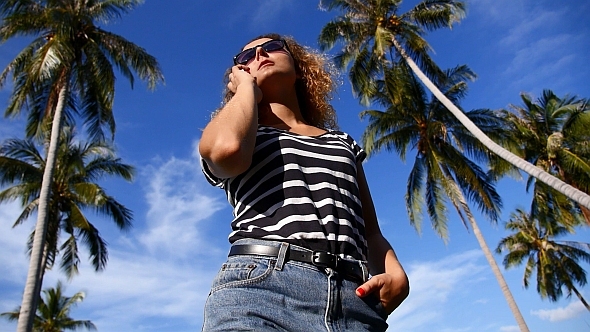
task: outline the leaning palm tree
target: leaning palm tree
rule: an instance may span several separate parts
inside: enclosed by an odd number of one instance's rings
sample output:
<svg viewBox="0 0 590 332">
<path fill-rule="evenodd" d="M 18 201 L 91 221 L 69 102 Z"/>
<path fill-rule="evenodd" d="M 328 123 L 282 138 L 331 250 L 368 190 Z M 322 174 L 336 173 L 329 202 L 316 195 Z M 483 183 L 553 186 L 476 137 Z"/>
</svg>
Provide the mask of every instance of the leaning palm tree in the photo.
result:
<svg viewBox="0 0 590 332">
<path fill-rule="evenodd" d="M 524 158 L 531 163 L 571 185 L 585 192 L 590 194 L 590 106 L 587 99 L 582 99 L 570 96 L 558 97 L 552 90 L 544 90 L 541 97 L 535 100 L 528 94 L 521 94 L 522 105 L 511 105 L 510 110 L 504 111 L 504 115 L 514 127 L 513 131 L 524 151 Z M 528 186 L 535 183 L 535 192 L 543 188 L 548 191 L 545 196 L 554 197 L 558 200 L 559 196 L 552 194 L 553 191 L 529 177 Z M 590 209 L 580 205 L 579 209 L 589 225 L 590 223 Z M 577 206 L 567 205 L 571 208 L 578 210 Z"/>
<path fill-rule="evenodd" d="M 406 203 L 410 223 L 420 232 L 424 207 L 434 229 L 443 239 L 447 239 L 448 203 L 453 206 L 465 226 L 472 229 L 522 331 L 529 331 L 505 280 L 480 230 L 469 206 L 468 201 L 476 204 L 481 212 L 488 216 L 492 222 L 498 221 L 501 199 L 495 189 L 491 175 L 485 173 L 478 163 L 498 162 L 494 156 L 453 117 L 447 112 L 443 111 L 444 106 L 433 97 L 429 99 L 422 86 L 404 62 L 385 68 L 383 81 L 376 81 L 377 88 L 373 101 L 383 107 L 386 111 L 374 110 L 362 111 L 361 116 L 370 119 L 362 138 L 363 146 L 369 157 L 382 149 L 395 150 L 404 162 L 409 150 L 416 150 L 415 160 L 407 182 Z M 446 79 L 439 82 L 447 98 L 456 102 L 464 96 L 467 88 L 465 81 L 474 75 L 465 65 L 446 71 Z M 509 134 L 502 131 L 504 121 L 489 110 L 473 110 L 466 114 L 472 121 L 485 130 L 497 140 L 509 142 Z"/>
<path fill-rule="evenodd" d="M 70 317 L 70 313 L 71 309 L 84 300 L 85 296 L 84 292 L 78 292 L 71 297 L 67 297 L 62 294 L 64 290 L 61 282 L 59 282 L 55 288 L 44 289 L 43 293 L 45 294 L 45 299 L 40 299 L 32 330 L 34 332 L 60 332 L 66 330 L 75 330 L 82 328 L 89 330 L 96 330 L 96 326 L 89 320 L 76 320 Z M 20 307 L 14 311 L 0 314 L 0 316 L 5 317 L 11 321 L 18 320 L 20 315 Z"/>
<path fill-rule="evenodd" d="M 580 260 L 590 264 L 590 244 L 572 241 L 556 241 L 555 238 L 573 232 L 570 228 L 562 224 L 559 220 L 553 219 L 553 214 L 542 214 L 549 219 L 532 218 L 528 213 L 519 208 L 512 215 L 505 228 L 515 233 L 500 241 L 496 250 L 498 253 L 507 252 L 503 261 L 505 268 L 517 267 L 526 261 L 523 280 L 525 288 L 529 287 L 531 276 L 536 272 L 537 286 L 537 291 L 543 299 L 547 298 L 555 303 L 563 294 L 563 289 L 567 290 L 567 298 L 574 293 L 590 312 L 590 306 L 575 286 L 577 283 L 581 288 L 587 283 L 586 274 L 583 268 L 578 264 Z"/>
<path fill-rule="evenodd" d="M 101 29 L 96 23 L 105 23 L 112 19 L 116 19 L 142 2 L 138 0 L 5 0 L 0 3 L 0 42 L 20 36 L 33 36 L 34 40 L 17 55 L 0 75 L 0 88 L 12 72 L 14 80 L 14 88 L 5 115 L 13 116 L 28 108 L 29 112 L 28 134 L 43 136 L 36 128 L 44 128 L 43 124 L 35 125 L 37 120 L 52 121 L 51 135 L 39 199 L 38 216 L 18 328 L 18 332 L 30 331 L 33 320 L 33 310 L 39 295 L 43 253 L 47 229 L 48 207 L 61 125 L 64 118 L 71 119 L 69 111 L 79 110 L 91 138 L 104 139 L 104 130 L 108 129 L 114 135 L 115 123 L 112 111 L 115 81 L 113 65 L 133 84 L 135 72 L 142 79 L 147 80 L 149 88 L 153 88 L 163 77 L 157 61 L 142 48 L 117 35 Z"/>
<path fill-rule="evenodd" d="M 449 0 L 423 0 L 407 12 L 402 14 L 398 13 L 402 0 L 321 0 L 320 4 L 329 10 L 336 9 L 343 9 L 343 14 L 327 24 L 322 30 L 318 41 L 323 50 L 331 48 L 339 41 L 343 42 L 343 48 L 336 57 L 336 64 L 345 69 L 351 61 L 350 77 L 353 88 L 365 103 L 375 88 L 372 83 L 382 72 L 383 65 L 403 59 L 412 69 L 422 82 L 459 121 L 492 152 L 534 177 L 565 194 L 569 198 L 590 209 L 590 196 L 524 160 L 496 143 L 481 130 L 457 107 L 440 90 L 431 80 L 440 77 L 441 72 L 428 55 L 430 48 L 423 36 L 425 32 L 451 26 L 465 16 L 465 5 L 463 1 Z"/>
<path fill-rule="evenodd" d="M 78 242 L 82 241 L 90 251 L 89 255 L 92 265 L 97 272 L 105 268 L 108 258 L 107 242 L 101 237 L 99 231 L 88 218 L 85 211 L 92 210 L 114 221 L 121 230 L 130 229 L 132 220 L 132 212 L 106 192 L 96 181 L 106 177 L 118 176 L 128 181 L 132 181 L 134 170 L 132 166 L 122 163 L 111 146 L 105 141 L 74 142 L 75 136 L 69 127 L 63 127 L 57 154 L 56 169 L 48 209 L 48 229 L 42 266 L 43 270 L 51 269 L 57 258 L 61 253 L 61 267 L 69 279 L 77 274 L 80 260 Z M 19 199 L 24 209 L 15 222 L 13 227 L 22 224 L 37 211 L 42 178 L 46 164 L 46 159 L 32 140 L 9 139 L 0 148 L 0 186 L 5 187 L 0 193 L 0 203 Z M 29 250 L 32 246 L 34 230 L 29 239 Z M 68 234 L 64 241 L 60 241 L 61 234 Z"/>
</svg>

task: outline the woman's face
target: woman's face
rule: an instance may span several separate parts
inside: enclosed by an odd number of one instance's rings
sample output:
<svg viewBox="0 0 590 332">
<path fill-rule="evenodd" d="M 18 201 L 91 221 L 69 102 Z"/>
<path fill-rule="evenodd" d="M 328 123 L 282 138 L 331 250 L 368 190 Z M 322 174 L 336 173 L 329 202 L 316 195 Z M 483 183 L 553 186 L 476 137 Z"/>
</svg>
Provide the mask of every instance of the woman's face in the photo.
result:
<svg viewBox="0 0 590 332">
<path fill-rule="evenodd" d="M 270 84 L 287 84 L 294 85 L 297 76 L 292 56 L 286 48 L 282 48 L 277 50 L 266 52 L 260 45 L 273 39 L 269 38 L 262 38 L 253 41 L 244 46 L 242 50 L 246 50 L 251 48 L 255 48 L 255 56 L 244 65 L 249 68 L 247 70 L 252 76 L 256 78 L 258 86 L 262 88 L 266 83 L 273 82 Z"/>
</svg>

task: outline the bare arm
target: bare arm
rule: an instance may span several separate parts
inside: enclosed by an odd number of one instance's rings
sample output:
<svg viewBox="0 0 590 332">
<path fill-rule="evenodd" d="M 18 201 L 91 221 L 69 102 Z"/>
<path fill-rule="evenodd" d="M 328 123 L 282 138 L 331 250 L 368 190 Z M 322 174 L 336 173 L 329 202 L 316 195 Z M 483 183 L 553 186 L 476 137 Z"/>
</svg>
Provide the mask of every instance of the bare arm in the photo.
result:
<svg viewBox="0 0 590 332">
<path fill-rule="evenodd" d="M 213 173 L 220 178 L 226 178 L 238 175 L 245 171 L 250 166 L 255 145 L 258 122 L 258 104 L 262 98 L 262 93 L 257 85 L 255 80 L 247 71 L 247 67 L 238 65 L 233 67 L 229 77 L 228 88 L 235 93 L 234 97 L 220 110 L 204 129 L 199 144 L 199 152 Z"/>
<path fill-rule="evenodd" d="M 361 163 L 357 163 L 357 179 L 359 187 L 367 242 L 368 242 L 368 253 L 369 269 L 373 277 L 368 281 L 357 289 L 357 295 L 363 297 L 371 293 L 376 293 L 379 297 L 386 311 L 390 313 L 402 303 L 409 293 L 409 281 L 406 274 L 389 242 L 383 236 L 378 224 L 375 210 L 368 186 Z"/>
</svg>

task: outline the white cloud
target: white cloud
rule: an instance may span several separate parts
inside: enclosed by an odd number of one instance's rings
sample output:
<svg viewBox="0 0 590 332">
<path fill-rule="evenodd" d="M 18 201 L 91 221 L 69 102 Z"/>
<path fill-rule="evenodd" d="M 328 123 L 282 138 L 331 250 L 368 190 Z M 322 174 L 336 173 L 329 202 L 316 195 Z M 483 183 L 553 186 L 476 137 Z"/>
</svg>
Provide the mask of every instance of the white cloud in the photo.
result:
<svg viewBox="0 0 590 332">
<path fill-rule="evenodd" d="M 500 331 L 503 332 L 519 332 L 521 331 L 519 327 L 514 325 L 515 326 L 504 326 L 500 327 Z"/>
<path fill-rule="evenodd" d="M 228 25 L 235 26 L 240 29 L 248 28 L 246 29 L 257 34 L 274 31 L 275 30 L 268 31 L 272 26 L 276 25 L 276 22 L 281 20 L 285 15 L 291 15 L 298 9 L 294 7 L 301 5 L 298 2 L 293 0 L 259 0 L 247 3 L 251 8 L 247 10 L 237 10 L 231 11 L 225 15 Z M 247 22 L 246 27 L 244 27 L 244 21 Z M 250 36 L 255 38 L 255 35 Z M 247 43 L 247 40 L 242 41 Z"/>
<path fill-rule="evenodd" d="M 481 272 L 487 267 L 477 262 L 483 256 L 480 250 L 473 250 L 459 254 L 446 257 L 440 261 L 422 262 L 415 262 L 408 265 L 408 276 L 410 280 L 410 295 L 402 305 L 390 316 L 388 323 L 400 331 L 412 331 L 422 329 L 427 325 L 442 320 L 451 309 L 446 305 L 451 294 L 458 298 L 468 285 L 482 281 Z"/>
<path fill-rule="evenodd" d="M 66 287 L 66 294 L 72 294 L 81 290 L 86 292 L 86 299 L 75 310 L 75 318 L 92 320 L 100 331 L 130 331 L 199 329 L 202 319 L 202 310 L 212 280 L 219 267 L 226 257 L 228 244 L 221 231 L 211 236 L 214 224 L 210 217 L 223 206 L 224 192 L 205 183 L 196 157 L 185 159 L 172 158 L 160 164 L 149 166 L 143 175 L 149 184 L 146 188 L 149 210 L 147 214 L 147 228 L 138 230 L 109 246 L 109 261 L 105 271 L 97 274 L 86 260 L 81 261 L 80 273 Z M 16 204 L 7 204 L 0 209 L 0 220 L 4 230 L 0 232 L 0 283 L 3 289 L 0 304 L 2 312 L 14 309 L 19 303 L 28 263 L 24 254 L 26 239 L 30 230 L 22 226 L 13 230 L 7 230 L 20 211 Z M 46 273 L 44 288 L 55 286 L 58 279 L 65 280 L 63 274 L 57 270 Z M 5 321 L 0 323 L 0 330 L 15 328 Z M 211 238 L 219 237 L 220 246 Z M 6 285 L 11 285 L 10 292 Z M 229 228 L 229 220 L 225 223 Z"/>
<path fill-rule="evenodd" d="M 532 310 L 531 313 L 536 316 L 543 320 L 549 320 L 550 322 L 554 322 L 572 319 L 587 311 L 581 301 L 576 300 L 571 303 L 565 307 L 561 307 L 554 309 L 548 309 Z"/>
<path fill-rule="evenodd" d="M 476 16 L 483 21 L 487 23 L 492 23 L 495 25 L 512 26 L 522 14 L 524 5 L 524 1 L 502 0 L 473 0 L 469 2 L 469 16 Z"/>
<path fill-rule="evenodd" d="M 519 88 L 526 91 L 539 91 L 547 87 L 549 81 L 552 89 L 557 89 L 566 84 L 569 79 L 569 75 L 563 75 L 569 72 L 569 68 L 576 64 L 578 56 L 574 53 L 568 51 L 568 45 L 574 45 L 580 41 L 580 37 L 564 34 L 562 34 L 532 41 L 528 46 L 523 47 L 515 52 L 513 59 L 505 69 L 503 75 L 508 78 L 512 87 Z"/>
<path fill-rule="evenodd" d="M 210 186 L 205 180 L 201 172 L 198 159 L 194 156 L 186 160 L 173 158 L 155 167 L 149 167 L 144 174 L 150 181 L 146 198 L 150 207 L 147 214 L 148 231 L 140 236 L 141 243 L 153 254 L 184 259 L 193 254 L 196 248 L 208 249 L 202 228 L 207 227 L 206 219 L 228 204 L 220 200 L 221 190 L 214 188 L 218 192 L 218 196 L 211 196 Z"/>
<path fill-rule="evenodd" d="M 566 51 L 568 45 L 575 44 L 578 40 L 575 36 L 563 34 L 553 36 L 534 40 L 529 43 L 515 52 L 515 56 L 507 70 L 508 73 L 515 72 L 522 72 L 524 67 L 525 68 L 535 67 L 544 62 L 548 62 L 548 58 L 552 62 L 557 58 L 563 56 L 570 55 L 572 54 Z"/>
<path fill-rule="evenodd" d="M 576 13 L 582 10 L 579 3 L 574 3 L 566 5 L 550 5 L 529 0 L 522 1 L 500 0 L 477 0 L 470 3 L 471 13 L 470 17 L 482 23 L 482 29 L 493 31 L 494 37 L 491 41 L 497 40 L 496 51 L 499 59 L 497 65 L 503 67 L 498 69 L 502 76 L 495 79 L 508 82 L 503 88 L 517 91 L 538 92 L 546 88 L 550 88 L 555 91 L 564 90 L 568 93 L 573 93 L 571 86 L 576 86 L 577 82 L 583 80 L 583 75 L 577 68 L 585 64 L 585 48 L 577 45 L 587 45 L 588 31 L 583 29 L 573 31 L 565 28 L 570 22 Z"/>
<path fill-rule="evenodd" d="M 526 43 L 531 37 L 536 35 L 535 33 L 541 28 L 557 24 L 567 12 L 564 8 L 559 11 L 537 11 L 533 14 L 529 13 L 520 13 L 516 14 L 521 17 L 518 24 L 509 29 L 507 35 L 502 38 L 499 42 L 500 45 L 505 47 L 514 45 L 519 46 Z"/>
<path fill-rule="evenodd" d="M 26 222 L 13 228 L 12 226 L 22 210 L 17 202 L 3 203 L 0 209 L 0 253 L 0 266 L 3 271 L 0 274 L 0 281 L 4 282 L 19 283 L 24 279 L 25 275 L 22 271 L 26 272 L 28 268 L 28 261 L 26 253 L 26 245 L 28 237 L 33 228 L 34 222 Z"/>
<path fill-rule="evenodd" d="M 212 280 L 218 266 L 225 257 L 212 255 L 209 262 L 201 257 L 195 257 L 193 261 L 185 261 L 181 263 L 158 258 L 141 252 L 128 253 L 117 250 L 112 250 L 108 268 L 103 273 L 95 273 L 87 265 L 68 287 L 68 294 L 81 290 L 86 291 L 87 296 L 76 312 L 77 317 L 92 320 L 101 331 L 140 331 L 139 324 L 147 324 L 155 318 L 171 322 L 176 321 L 183 326 L 192 326 L 194 330 L 200 326 L 202 309 Z M 45 287 L 53 286 L 58 278 L 64 278 L 56 273 L 46 276 Z M 215 262 L 215 267 L 210 265 Z"/>
<path fill-rule="evenodd" d="M 217 247 L 207 238 L 213 221 L 209 218 L 224 205 L 222 191 L 213 187 L 217 194 L 213 196 L 201 173 L 197 157 L 186 159 L 172 158 L 158 165 L 148 167 L 144 175 L 149 181 L 146 194 L 149 209 L 147 213 L 147 229 L 138 235 L 137 239 L 127 238 L 128 243 L 125 247 L 138 249 L 128 251 L 117 249 L 111 251 L 109 265 L 104 273 L 96 274 L 88 268 L 75 278 L 71 287 L 72 291 L 88 287 L 88 296 L 83 305 L 101 331 L 178 330 L 178 326 L 191 326 L 193 330 L 199 328 L 202 320 L 202 310 L 212 279 L 225 258 L 227 247 Z"/>
<path fill-rule="evenodd" d="M 257 8 L 253 12 L 253 16 L 251 20 L 251 25 L 252 29 L 258 30 L 266 26 L 270 26 L 272 21 L 280 20 L 281 15 L 287 15 L 286 11 L 293 7 L 293 5 L 297 3 L 292 0 L 259 0 Z"/>
<path fill-rule="evenodd" d="M 28 257 L 26 253 L 26 245 L 28 237 L 33 227 L 33 222 L 28 222 L 17 227 L 11 228 L 21 211 L 20 204 L 14 202 L 9 203 L 4 203 L 0 205 L 0 312 L 5 312 L 12 311 L 20 305 L 24 282 L 28 268 Z M 12 330 L 16 327 L 16 323 L 9 323 L 6 319 L 0 318 L 0 331 L 8 331 Z"/>
<path fill-rule="evenodd" d="M 488 303 L 488 299 L 479 299 L 474 302 L 476 304 L 484 304 Z"/>
</svg>

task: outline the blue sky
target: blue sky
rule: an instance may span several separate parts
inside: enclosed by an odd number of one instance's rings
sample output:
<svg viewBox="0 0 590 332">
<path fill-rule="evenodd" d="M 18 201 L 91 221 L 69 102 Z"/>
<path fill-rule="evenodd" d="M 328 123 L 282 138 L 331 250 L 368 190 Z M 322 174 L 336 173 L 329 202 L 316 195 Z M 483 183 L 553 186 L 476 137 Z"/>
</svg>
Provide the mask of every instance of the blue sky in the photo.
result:
<svg viewBox="0 0 590 332">
<path fill-rule="evenodd" d="M 193 1 L 187 0 L 161 1 L 150 0 L 120 20 L 101 27 L 119 34 L 143 47 L 160 61 L 167 82 L 154 92 L 148 92 L 143 83 L 137 82 L 133 91 L 122 77 L 118 82 L 114 109 L 117 122 L 116 147 L 123 160 L 138 167 L 135 182 L 107 181 L 103 184 L 111 194 L 135 212 L 134 229 L 121 234 L 110 221 L 91 217 L 109 243 L 109 262 L 104 272 L 96 273 L 83 261 L 80 275 L 67 284 L 68 294 L 83 290 L 88 297 L 71 313 L 75 318 L 92 320 L 100 331 L 195 331 L 201 328 L 203 306 L 212 279 L 227 253 L 231 213 L 222 191 L 206 184 L 199 167 L 196 146 L 211 113 L 220 104 L 223 73 L 241 46 L 256 35 L 270 31 L 294 36 L 302 44 L 315 47 L 320 30 L 337 13 L 318 10 L 318 0 Z M 590 98 L 590 24 L 587 19 L 590 3 L 584 0 L 555 1 L 545 0 L 468 0 L 468 16 L 451 30 L 432 33 L 426 37 L 434 49 L 433 58 L 443 69 L 467 63 L 478 75 L 462 105 L 465 109 L 484 108 L 496 109 L 519 103 L 521 91 L 538 97 L 544 89 L 551 89 L 561 96 L 567 93 Z M 454 212 L 449 214 L 450 241 L 446 244 L 436 236 L 426 220 L 420 235 L 408 222 L 403 198 L 413 151 L 404 165 L 395 154 L 383 152 L 366 161 L 365 169 L 383 232 L 393 245 L 410 278 L 412 294 L 389 318 L 390 331 L 518 331 L 516 323 L 472 233 L 467 232 Z M 590 331 L 590 315 L 575 297 L 554 303 L 541 300 L 533 285 L 526 291 L 522 283 L 523 268 L 502 271 L 531 331 Z M 0 206 L 0 312 L 13 310 L 19 304 L 28 265 L 25 244 L 35 220 L 15 228 L 10 228 L 21 209 L 16 203 Z M 352 96 L 344 75 L 342 85 L 333 103 L 338 112 L 340 127 L 359 140 L 365 125 L 357 115 L 364 109 Z M 503 221 L 518 207 L 529 207 L 524 181 L 505 179 L 497 185 L 504 202 Z M 502 224 L 493 226 L 483 217 L 475 215 L 488 244 L 493 249 L 506 234 Z M 22 119 L 1 119 L 0 139 L 23 136 Z M 4 67 L 27 42 L 20 39 L 0 46 L 0 67 Z M 53 286 L 65 277 L 58 270 L 47 272 L 44 287 Z M 590 231 L 586 228 L 569 238 L 588 242 Z M 4 108 L 10 91 L 9 86 L 0 91 L 0 105 Z M 14 330 L 15 324 L 0 319 L 0 331 Z M 405 10 L 417 2 L 408 0 L 403 3 Z M 580 291 L 590 299 L 590 289 L 586 287 Z"/>
</svg>

